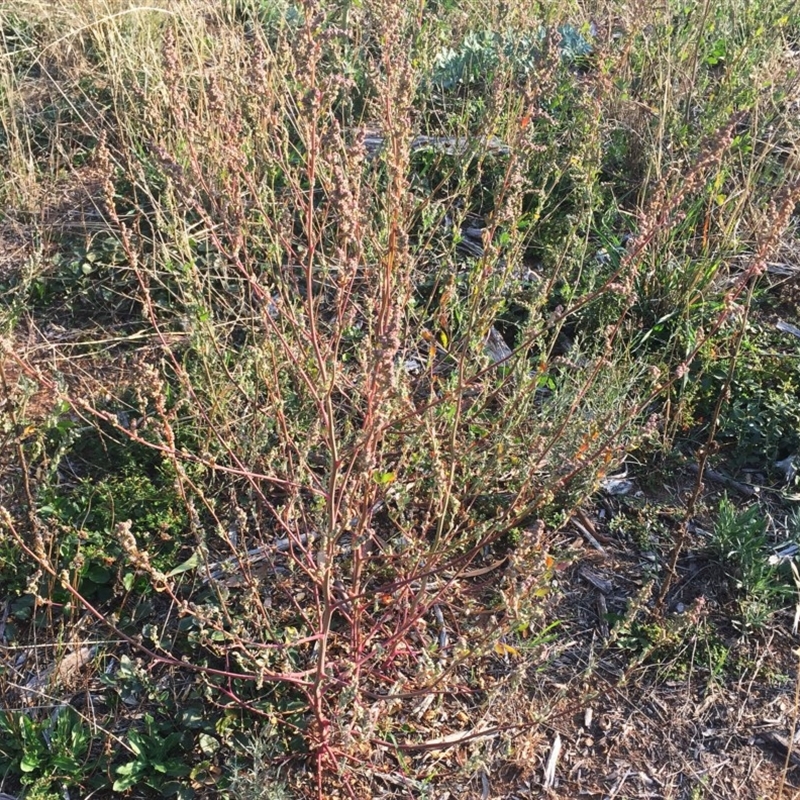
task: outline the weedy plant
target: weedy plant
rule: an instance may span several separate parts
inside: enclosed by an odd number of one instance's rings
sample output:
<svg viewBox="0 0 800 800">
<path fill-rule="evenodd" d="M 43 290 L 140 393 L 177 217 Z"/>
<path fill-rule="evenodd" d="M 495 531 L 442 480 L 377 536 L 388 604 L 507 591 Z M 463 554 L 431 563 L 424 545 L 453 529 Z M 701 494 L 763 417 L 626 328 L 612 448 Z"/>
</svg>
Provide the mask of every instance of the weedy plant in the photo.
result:
<svg viewBox="0 0 800 800">
<path fill-rule="evenodd" d="M 283 780 L 277 775 L 272 763 L 275 756 L 274 743 L 278 737 L 271 735 L 270 727 L 266 726 L 263 730 L 248 736 L 243 743 L 235 762 L 228 788 L 231 797 L 240 798 L 244 800 L 291 800 L 291 794 Z"/>
<path fill-rule="evenodd" d="M 483 707 L 486 665 L 532 655 L 549 639 L 544 611 L 557 573 L 545 520 L 566 520 L 630 451 L 668 441 L 694 409 L 693 370 L 739 320 L 794 209 L 800 190 L 762 145 L 795 130 L 782 116 L 764 121 L 750 79 L 715 80 L 712 70 L 737 52 L 756 70 L 767 57 L 722 30 L 709 42 L 687 18 L 678 26 L 666 11 L 622 31 L 605 11 L 596 25 L 569 23 L 515 4 L 504 17 L 389 0 L 346 5 L 305 0 L 297 4 L 167 4 L 164 8 L 65 2 L 30 30 L 4 11 L 5 37 L 29 37 L 57 111 L 55 123 L 23 91 L 35 77 L 30 61 L 13 59 L 3 67 L 4 199 L 43 239 L 32 264 L 9 281 L 3 383 L 26 381 L 59 404 L 72 429 L 34 447 L 19 434 L 30 420 L 9 403 L 6 429 L 19 481 L 4 494 L 3 534 L 26 564 L 32 637 L 73 638 L 82 624 L 107 635 L 108 718 L 126 718 L 125 757 L 109 766 L 110 788 L 189 796 L 211 787 L 238 796 L 282 796 L 256 779 L 284 763 L 311 765 L 316 796 L 368 796 L 379 782 L 411 779 L 407 753 L 434 735 L 409 721 L 460 702 L 465 717 Z M 28 311 L 74 332 L 61 356 L 47 360 L 18 344 Z M 224 756 L 258 720 L 264 726 L 253 773 L 224 774 Z M 83 205 L 75 221 L 40 199 L 52 188 L 50 153 Z M 113 381 L 98 380 L 93 368 L 106 348 L 126 369 Z M 669 64 L 688 63 L 678 83 L 661 70 L 665 46 Z M 445 59 L 441 42 L 445 30 L 464 31 Z M 618 168 L 637 162 L 635 188 Z M 66 25 L 71 57 L 57 58 Z M 497 724 L 510 748 L 515 727 Z M 33 758 L 25 749 L 11 771 Z M 534 725 L 533 711 L 514 725 Z"/>
<path fill-rule="evenodd" d="M 727 566 L 739 609 L 736 623 L 744 632 L 760 629 L 775 611 L 783 607 L 797 595 L 797 588 L 791 578 L 790 563 L 792 556 L 782 559 L 774 556 L 767 533 L 767 519 L 756 503 L 739 512 L 726 496 L 720 503 L 719 513 L 713 535 L 712 546 Z"/>
<path fill-rule="evenodd" d="M 48 719 L 37 721 L 22 712 L 3 712 L 0 716 L 0 730 L 2 737 L 0 748 L 0 766 L 5 776 L 14 776 L 19 778 L 27 797 L 44 800 L 56 796 L 53 792 L 64 786 L 70 786 L 77 782 L 91 781 L 92 774 L 102 770 L 105 758 L 99 754 L 91 752 L 92 736 L 90 727 L 70 706 L 58 708 Z"/>
</svg>

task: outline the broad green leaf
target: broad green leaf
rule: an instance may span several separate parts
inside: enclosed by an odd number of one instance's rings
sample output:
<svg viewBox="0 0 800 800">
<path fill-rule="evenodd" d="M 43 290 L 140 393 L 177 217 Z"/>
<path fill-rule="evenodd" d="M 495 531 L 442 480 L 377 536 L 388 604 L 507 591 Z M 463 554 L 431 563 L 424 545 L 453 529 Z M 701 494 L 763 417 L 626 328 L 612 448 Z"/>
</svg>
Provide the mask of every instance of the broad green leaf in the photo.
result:
<svg viewBox="0 0 800 800">
<path fill-rule="evenodd" d="M 40 764 L 36 753 L 25 753 L 20 762 L 20 770 L 23 772 L 31 772 L 37 769 Z"/>
<path fill-rule="evenodd" d="M 128 731 L 128 743 L 132 751 L 138 756 L 143 754 L 145 747 L 145 743 L 141 734 L 136 731 Z"/>
<path fill-rule="evenodd" d="M 203 563 L 203 559 L 200 550 L 196 550 L 188 559 L 167 573 L 166 577 L 170 577 L 195 569 Z"/>
</svg>

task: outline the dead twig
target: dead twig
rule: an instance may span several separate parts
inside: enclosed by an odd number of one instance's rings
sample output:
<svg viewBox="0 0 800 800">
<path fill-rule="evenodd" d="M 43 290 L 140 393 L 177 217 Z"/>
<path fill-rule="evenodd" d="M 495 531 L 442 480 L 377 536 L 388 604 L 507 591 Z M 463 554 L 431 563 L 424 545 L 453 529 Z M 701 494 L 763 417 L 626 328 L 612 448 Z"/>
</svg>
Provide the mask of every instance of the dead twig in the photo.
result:
<svg viewBox="0 0 800 800">
<path fill-rule="evenodd" d="M 725 485 L 726 487 L 730 488 L 747 497 L 753 497 L 759 495 L 759 488 L 739 482 L 720 472 L 706 466 L 703 472 L 703 477 L 708 480 Z M 695 462 L 688 466 L 689 471 L 696 475 L 699 474 L 699 467 Z"/>
</svg>

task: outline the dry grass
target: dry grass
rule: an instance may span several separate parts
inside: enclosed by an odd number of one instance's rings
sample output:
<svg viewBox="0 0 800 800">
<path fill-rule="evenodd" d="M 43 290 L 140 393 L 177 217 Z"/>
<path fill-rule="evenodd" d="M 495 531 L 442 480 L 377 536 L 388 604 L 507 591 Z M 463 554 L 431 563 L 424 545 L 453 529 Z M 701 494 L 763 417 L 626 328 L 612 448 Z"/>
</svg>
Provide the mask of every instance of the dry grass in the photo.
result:
<svg viewBox="0 0 800 800">
<path fill-rule="evenodd" d="M 752 541 L 723 554 L 714 549 L 719 486 L 692 476 L 726 468 L 758 504 L 770 546 L 797 537 L 795 479 L 773 465 L 800 451 L 800 343 L 773 324 L 797 323 L 797 17 L 775 1 L 647 10 L 597 5 L 423 6 L 390 0 L 361 4 L 60 2 L 54 5 L 11 0 L 0 13 L 5 52 L 0 79 L 2 362 L 2 534 L 0 787 L 32 799 L 64 796 L 296 797 L 561 797 L 744 798 L 789 797 L 796 777 L 781 760 L 780 741 L 796 723 L 790 570 L 754 570 Z M 765 603 L 755 630 L 746 603 Z"/>
</svg>

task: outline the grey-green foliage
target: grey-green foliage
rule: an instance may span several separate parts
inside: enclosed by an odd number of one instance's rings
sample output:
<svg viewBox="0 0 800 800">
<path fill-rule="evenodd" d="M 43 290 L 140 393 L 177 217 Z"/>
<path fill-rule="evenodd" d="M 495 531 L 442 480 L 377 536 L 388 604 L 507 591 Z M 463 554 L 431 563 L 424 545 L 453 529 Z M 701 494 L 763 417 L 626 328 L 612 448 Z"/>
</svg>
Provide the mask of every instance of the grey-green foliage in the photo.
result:
<svg viewBox="0 0 800 800">
<path fill-rule="evenodd" d="M 228 787 L 229 797 L 238 800 L 292 800 L 292 795 L 284 782 L 276 776 L 273 761 L 276 752 L 272 737 L 273 730 L 269 726 L 248 738 L 243 748 L 244 760 L 235 759 Z"/>
<path fill-rule="evenodd" d="M 446 90 L 485 81 L 490 77 L 502 62 L 507 62 L 516 75 L 524 76 L 532 73 L 540 59 L 547 30 L 542 26 L 536 35 L 530 36 L 512 32 L 500 33 L 492 31 L 472 31 L 467 34 L 458 49 L 444 48 L 435 56 L 431 79 L 434 86 Z M 563 25 L 557 28 L 559 53 L 564 61 L 573 62 L 592 54 L 592 45 L 578 29 L 571 25 Z"/>
<path fill-rule="evenodd" d="M 237 0 L 233 7 L 235 16 L 241 21 L 248 25 L 254 24 L 260 27 L 267 33 L 268 37 L 275 35 L 283 28 L 296 29 L 303 23 L 303 12 L 300 6 L 286 0 Z"/>
<path fill-rule="evenodd" d="M 795 590 L 777 559 L 770 559 L 770 544 L 767 533 L 767 521 L 757 503 L 739 512 L 726 496 L 720 503 L 718 519 L 713 534 L 712 545 L 725 564 L 737 596 L 739 614 L 734 623 L 746 631 L 762 626 L 774 611 L 782 605 L 794 594 Z"/>
</svg>

